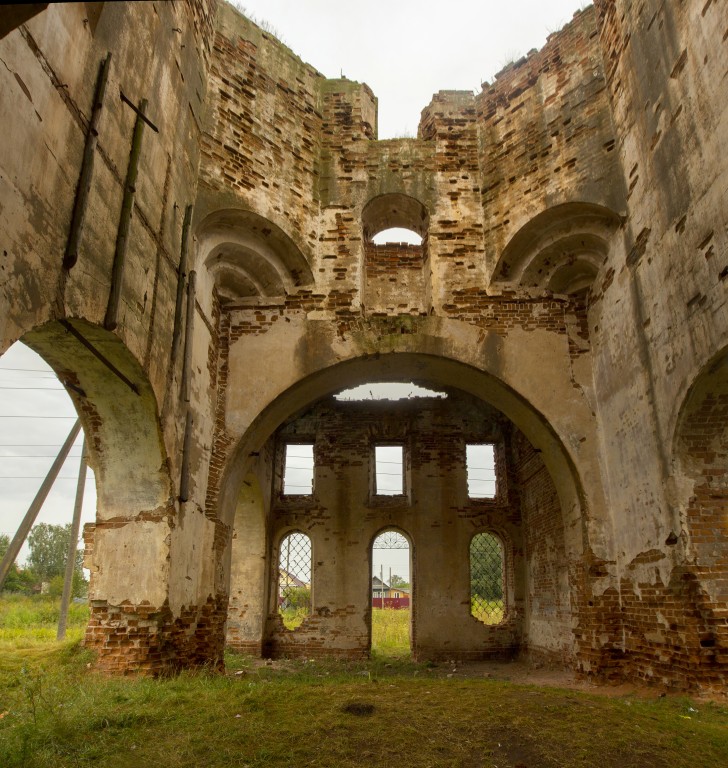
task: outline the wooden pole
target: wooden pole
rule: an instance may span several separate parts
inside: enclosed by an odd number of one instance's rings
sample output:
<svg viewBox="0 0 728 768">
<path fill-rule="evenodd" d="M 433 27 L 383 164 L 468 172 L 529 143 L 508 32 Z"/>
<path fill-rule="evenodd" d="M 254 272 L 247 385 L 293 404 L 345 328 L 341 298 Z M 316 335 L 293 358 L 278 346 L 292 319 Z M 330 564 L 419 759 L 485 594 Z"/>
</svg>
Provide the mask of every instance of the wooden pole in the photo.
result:
<svg viewBox="0 0 728 768">
<path fill-rule="evenodd" d="M 87 464 L 86 459 L 86 442 L 84 438 L 80 463 L 70 537 L 66 563 L 65 575 L 57 634 L 57 640 L 65 640 L 68 612 L 72 594 L 73 579 L 75 570 L 76 555 L 85 488 Z"/>
<path fill-rule="evenodd" d="M 179 497 L 181 502 L 186 502 L 189 498 L 190 458 L 190 453 L 193 423 L 191 411 L 188 406 L 186 415 L 183 448 Z"/>
<path fill-rule="evenodd" d="M 81 170 L 74 206 L 70 230 L 63 262 L 63 268 L 68 271 L 76 264 L 78 257 L 79 245 L 85 217 L 90 189 L 95 156 L 95 151 L 98 140 L 98 126 L 110 68 L 111 55 L 110 51 L 105 59 L 101 62 L 95 91 L 91 117 L 85 144 Z"/>
<path fill-rule="evenodd" d="M 10 544 L 0 566 L 0 591 L 7 575 L 30 531 L 41 508 L 55 480 L 58 475 L 73 444 L 81 428 L 80 420 L 77 420 L 71 430 L 52 465 L 49 471 Z"/>
<path fill-rule="evenodd" d="M 186 402 L 190 401 L 191 387 L 192 355 L 195 305 L 196 299 L 196 271 L 191 271 L 189 275 L 186 314 L 185 341 L 182 378 L 182 400 Z"/>
<path fill-rule="evenodd" d="M 140 153 L 145 122 L 143 118 L 147 105 L 147 100 L 143 99 L 139 106 L 134 128 L 130 157 L 124 189 L 124 194 L 118 231 L 112 272 L 111 285 L 104 325 L 107 330 L 114 330 L 118 323 L 118 312 L 120 303 L 130 224 L 133 212 Z"/>
<path fill-rule="evenodd" d="M 189 230 L 191 222 L 193 207 L 191 204 L 186 207 L 182 230 L 182 237 L 180 259 L 178 269 L 178 278 L 172 341 L 171 363 L 173 367 L 176 363 L 181 341 L 182 321 L 185 284 L 187 269 Z"/>
</svg>

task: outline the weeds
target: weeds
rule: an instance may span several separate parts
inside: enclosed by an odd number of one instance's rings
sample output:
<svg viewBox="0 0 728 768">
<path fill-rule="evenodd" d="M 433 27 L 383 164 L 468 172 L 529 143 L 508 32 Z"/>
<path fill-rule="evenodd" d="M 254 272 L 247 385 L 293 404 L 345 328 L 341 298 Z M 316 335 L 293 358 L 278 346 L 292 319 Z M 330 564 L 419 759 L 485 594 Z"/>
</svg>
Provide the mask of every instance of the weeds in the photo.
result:
<svg viewBox="0 0 728 768">
<path fill-rule="evenodd" d="M 293 660 L 266 665 L 244 656 L 227 654 L 228 675 L 187 672 L 171 679 L 106 678 L 89 670 L 91 656 L 73 642 L 6 649 L 0 655 L 0 764 L 5 768 L 92 768 L 174 768 L 246 766 L 252 768 L 315 765 L 319 768 L 446 766 L 528 766 L 572 768 L 595 765 L 601 768 L 721 768 L 728 763 L 728 707 L 678 698 L 608 698 L 561 690 L 517 685 L 492 679 L 446 679 L 449 669 L 414 662 L 406 655 L 387 655 L 381 644 L 371 661 L 348 662 Z M 408 611 L 384 611 L 374 618 L 375 629 L 392 620 L 399 626 L 392 635 L 408 641 Z"/>
<path fill-rule="evenodd" d="M 372 608 L 372 650 L 374 654 L 398 657 L 410 655 L 410 611 L 405 609 Z"/>
</svg>

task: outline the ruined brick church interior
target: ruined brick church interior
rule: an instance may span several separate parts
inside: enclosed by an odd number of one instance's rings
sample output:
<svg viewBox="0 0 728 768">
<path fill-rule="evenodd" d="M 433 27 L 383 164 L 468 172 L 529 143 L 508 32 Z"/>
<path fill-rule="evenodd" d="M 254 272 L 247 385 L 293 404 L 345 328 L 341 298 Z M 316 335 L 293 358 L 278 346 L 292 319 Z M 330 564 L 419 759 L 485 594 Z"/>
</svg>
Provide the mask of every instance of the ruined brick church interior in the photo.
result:
<svg viewBox="0 0 728 768">
<path fill-rule="evenodd" d="M 84 531 L 92 613 L 84 641 L 109 673 L 157 673 L 221 662 L 225 644 L 260 655 L 365 657 L 371 648 L 371 544 L 382 531 L 398 531 L 410 544 L 412 595 L 411 651 L 416 660 L 522 658 L 560 664 L 598 679 L 637 679 L 686 690 L 723 690 L 728 682 L 728 18 L 725 1 L 598 0 L 478 92 L 440 90 L 423 109 L 416 138 L 377 140 L 377 96 L 362 82 L 324 77 L 279 41 L 221 0 L 179 2 L 35 4 L 5 15 L 0 37 L 0 292 L 0 351 L 21 340 L 42 355 L 64 383 L 82 420 L 97 484 L 97 517 Z M 308 542 L 310 610 L 298 629 L 284 627 L 278 611 L 281 552 L 294 535 Z M 488 623 L 473 614 L 471 589 L 473 548 L 486 534 L 499 558 L 504 613 Z M 342 391 L 381 382 L 414 382 L 425 394 L 402 400 L 346 400 Z M 471 447 L 488 448 L 492 481 L 486 493 L 472 492 L 468 455 Z M 311 476 L 303 487 L 285 487 L 291 446 L 309 451 Z M 390 448 L 397 482 L 385 492 L 376 473 L 379 448 Z M 421 237 L 421 244 L 375 243 L 378 233 L 401 226 Z"/>
</svg>

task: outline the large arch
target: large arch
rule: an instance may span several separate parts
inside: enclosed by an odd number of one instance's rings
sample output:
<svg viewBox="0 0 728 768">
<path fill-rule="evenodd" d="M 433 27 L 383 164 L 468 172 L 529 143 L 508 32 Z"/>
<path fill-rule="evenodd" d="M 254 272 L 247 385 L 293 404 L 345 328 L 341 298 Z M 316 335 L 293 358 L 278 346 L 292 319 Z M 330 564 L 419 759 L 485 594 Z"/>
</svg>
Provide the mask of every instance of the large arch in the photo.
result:
<svg viewBox="0 0 728 768">
<path fill-rule="evenodd" d="M 572 627 L 578 625 L 581 607 L 586 604 L 591 586 L 584 577 L 596 546 L 590 539 L 589 524 L 590 511 L 588 499 L 572 450 L 579 442 L 569 435 L 565 441 L 550 422 L 524 396 L 493 374 L 444 355 L 411 352 L 367 355 L 328 366 L 305 377 L 279 394 L 261 410 L 230 453 L 220 489 L 218 512 L 226 524 L 232 524 L 231 513 L 239 503 L 245 479 L 263 451 L 273 450 L 267 442 L 279 427 L 309 406 L 338 391 L 365 381 L 413 381 L 418 384 L 456 389 L 483 401 L 505 415 L 526 438 L 525 442 L 533 449 L 533 461 L 543 464 L 554 493 L 554 505 L 560 518 L 554 525 L 562 538 L 560 590 L 560 629 L 555 630 L 544 621 L 538 630 L 547 643 L 553 643 L 556 655 L 572 663 L 579 652 L 579 642 Z M 539 643 L 534 639 L 533 650 L 539 652 Z M 591 643 L 591 637 L 585 636 L 581 642 Z M 425 652 L 437 653 L 433 646 Z M 524 600 L 522 588 L 518 600 Z M 508 631 L 515 631 L 516 623 Z"/>
<path fill-rule="evenodd" d="M 667 587 L 666 602 L 675 604 L 674 619 L 669 636 L 679 638 L 671 643 L 698 660 L 695 675 L 703 686 L 724 688 L 728 679 L 728 668 L 722 660 L 728 651 L 728 625 L 725 619 L 728 602 L 728 347 L 724 347 L 701 370 L 692 382 L 678 412 L 672 447 L 675 500 L 681 515 L 681 530 L 674 533 L 667 543 L 675 549 L 673 574 Z"/>
<path fill-rule="evenodd" d="M 70 395 L 83 426 L 97 488 L 96 524 L 87 527 L 85 562 L 91 573 L 89 597 L 91 615 L 84 643 L 98 653 L 98 667 L 113 672 L 141 671 L 155 674 L 218 655 L 216 649 L 200 651 L 194 633 L 189 631 L 210 598 L 199 567 L 190 568 L 189 540 L 205 544 L 206 530 L 189 530 L 197 524 L 193 516 L 181 517 L 178 513 L 173 481 L 160 425 L 158 403 L 150 382 L 140 363 L 116 335 L 82 319 L 68 319 L 46 323 L 27 332 L 21 339 L 51 366 Z"/>
<path fill-rule="evenodd" d="M 506 415 L 541 453 L 558 490 L 562 508 L 580 515 L 587 512 L 588 505 L 584 489 L 571 454 L 548 420 L 523 397 L 495 376 L 454 359 L 425 353 L 401 353 L 375 354 L 333 364 L 311 374 L 280 394 L 262 410 L 239 440 L 228 458 L 220 489 L 219 513 L 223 521 L 230 522 L 240 487 L 249 465 L 247 460 L 250 454 L 257 452 L 279 425 L 296 412 L 328 395 L 366 381 L 397 381 L 410 380 L 417 384 L 454 387 L 485 401 Z M 581 529 L 576 553 L 582 554 L 584 543 Z"/>
</svg>

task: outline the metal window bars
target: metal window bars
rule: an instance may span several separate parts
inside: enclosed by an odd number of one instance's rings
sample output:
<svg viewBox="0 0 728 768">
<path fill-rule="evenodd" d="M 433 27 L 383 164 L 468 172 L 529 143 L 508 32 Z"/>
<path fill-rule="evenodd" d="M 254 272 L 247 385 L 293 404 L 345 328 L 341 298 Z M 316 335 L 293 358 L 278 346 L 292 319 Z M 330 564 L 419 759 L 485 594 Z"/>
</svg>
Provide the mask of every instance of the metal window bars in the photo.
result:
<svg viewBox="0 0 728 768">
<path fill-rule="evenodd" d="M 505 617 L 504 559 L 503 546 L 498 537 L 491 533 L 480 533 L 473 536 L 470 547 L 471 615 L 485 624 L 492 625 L 501 623 Z"/>
</svg>

